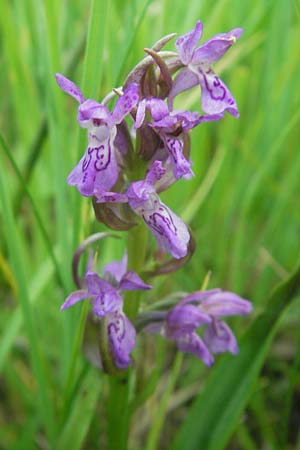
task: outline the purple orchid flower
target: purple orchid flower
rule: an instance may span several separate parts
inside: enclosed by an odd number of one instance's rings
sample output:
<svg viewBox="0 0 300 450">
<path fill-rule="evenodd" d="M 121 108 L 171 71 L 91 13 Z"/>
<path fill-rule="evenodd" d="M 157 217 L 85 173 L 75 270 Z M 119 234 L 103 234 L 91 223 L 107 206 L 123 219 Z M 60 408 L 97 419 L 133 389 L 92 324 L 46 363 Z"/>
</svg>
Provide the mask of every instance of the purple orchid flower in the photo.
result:
<svg viewBox="0 0 300 450">
<path fill-rule="evenodd" d="M 73 97 L 79 103 L 78 112 L 78 121 L 81 127 L 88 129 L 88 146 L 84 155 L 69 175 L 67 180 L 70 185 L 75 185 L 80 193 L 85 196 L 94 196 L 94 190 L 103 191 L 109 190 L 116 182 L 118 177 L 118 170 L 117 155 L 115 143 L 117 132 L 116 125 L 121 123 L 126 115 L 137 105 L 139 98 L 138 89 L 138 85 L 134 83 L 130 84 L 125 90 L 123 95 L 117 101 L 112 113 L 103 105 L 91 99 L 86 100 L 78 87 L 71 81 L 66 78 L 62 75 L 57 73 L 56 76 L 57 83 L 62 90 Z"/>
<path fill-rule="evenodd" d="M 187 227 L 181 219 L 176 215 L 160 200 L 155 188 L 155 183 L 166 173 L 160 161 L 154 161 L 144 180 L 131 183 L 125 195 L 124 194 L 109 192 L 101 194 L 96 193 L 98 203 L 105 202 L 128 202 L 130 206 L 136 214 L 140 215 L 156 239 L 160 248 L 165 252 L 171 254 L 175 259 L 183 258 L 187 254 L 190 235 Z"/>
<path fill-rule="evenodd" d="M 239 117 L 236 101 L 226 86 L 214 72 L 211 65 L 222 57 L 236 41 L 244 31 L 240 28 L 234 29 L 227 33 L 218 34 L 197 48 L 194 48 L 202 35 L 203 24 L 198 20 L 194 30 L 178 38 L 175 43 L 181 62 L 186 66 L 175 79 L 169 97 L 169 105 L 172 105 L 176 95 L 196 85 L 200 84 L 201 88 L 201 101 L 203 111 L 208 114 L 218 114 L 227 111 L 235 117 Z"/>
<path fill-rule="evenodd" d="M 191 169 L 191 162 L 186 159 L 183 153 L 184 143 L 184 135 L 190 130 L 202 122 L 217 120 L 224 116 L 221 114 L 217 114 L 205 116 L 200 116 L 197 112 L 183 111 L 170 111 L 168 107 L 162 99 L 154 98 L 144 99 L 138 105 L 135 125 L 135 129 L 141 127 L 145 117 L 146 109 L 149 109 L 153 120 L 149 125 L 155 130 L 163 142 L 166 152 L 165 159 L 169 160 L 173 167 L 173 173 L 176 180 L 183 177 L 187 179 L 192 177 L 193 173 Z"/>
<path fill-rule="evenodd" d="M 135 341 L 136 333 L 134 327 L 126 316 L 123 311 L 123 299 L 121 295 L 121 290 L 148 290 L 152 288 L 150 285 L 144 283 L 138 275 L 132 271 L 127 271 L 127 256 L 126 254 L 120 262 L 114 261 L 107 265 L 103 271 L 104 275 L 103 279 L 94 272 L 90 271 L 85 274 L 86 289 L 79 290 L 71 293 L 61 307 L 61 311 L 67 309 L 83 299 L 90 298 L 92 303 L 92 309 L 95 316 L 101 319 L 106 317 L 107 321 L 107 328 L 110 347 L 116 366 L 121 369 L 127 368 L 131 361 L 130 354 L 135 346 Z"/>
<path fill-rule="evenodd" d="M 213 353 L 222 353 L 227 351 L 233 354 L 238 354 L 238 347 L 236 339 L 228 325 L 219 318 L 238 314 L 242 315 L 249 314 L 252 310 L 252 306 L 250 302 L 241 298 L 234 293 L 223 291 L 219 288 L 206 291 L 199 291 L 185 297 L 181 300 L 179 304 L 167 312 L 163 321 L 151 324 L 146 327 L 145 331 L 160 334 L 166 338 L 175 341 L 179 350 L 183 352 L 194 354 L 204 362 L 207 366 L 211 366 L 214 362 Z M 204 331 L 203 338 L 199 336 L 196 331 L 198 327 L 204 327 Z"/>
</svg>

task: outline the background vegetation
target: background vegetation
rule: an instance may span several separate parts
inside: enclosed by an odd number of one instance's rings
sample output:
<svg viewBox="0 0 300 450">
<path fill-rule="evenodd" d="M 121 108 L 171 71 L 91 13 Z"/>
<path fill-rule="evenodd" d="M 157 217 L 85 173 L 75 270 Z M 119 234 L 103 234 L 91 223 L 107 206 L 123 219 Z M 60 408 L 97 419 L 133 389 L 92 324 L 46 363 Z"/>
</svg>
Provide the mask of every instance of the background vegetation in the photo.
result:
<svg viewBox="0 0 300 450">
<path fill-rule="evenodd" d="M 1 304 L 0 327 L 0 449 L 107 449 L 106 432 L 114 428 L 105 419 L 107 378 L 87 362 L 81 350 L 82 320 L 80 307 L 62 314 L 59 307 L 68 293 L 74 289 L 70 266 L 72 255 L 80 240 L 102 227 L 94 222 L 90 201 L 80 199 L 75 189 L 68 186 L 64 180 L 84 149 L 86 136 L 76 123 L 77 104 L 58 89 L 53 74 L 59 71 L 77 82 L 86 96 L 100 99 L 113 87 L 119 86 L 131 67 L 143 57 L 143 47 L 149 47 L 160 37 L 171 32 L 183 33 L 193 28 L 197 19 L 204 21 L 204 39 L 241 25 L 245 32 L 241 39 L 215 68 L 237 98 L 241 116 L 239 121 L 228 115 L 222 122 L 201 125 L 192 134 L 192 156 L 196 178 L 174 186 L 164 196 L 165 201 L 187 221 L 193 229 L 198 244 L 193 260 L 175 275 L 156 280 L 157 290 L 147 295 L 147 301 L 157 300 L 170 290 L 192 291 L 200 287 L 207 273 L 211 270 L 210 287 L 223 287 L 253 301 L 255 309 L 251 318 L 232 321 L 232 325 L 241 343 L 240 357 L 221 356 L 210 371 L 192 356 L 176 356 L 173 345 L 144 338 L 135 353 L 140 379 L 138 396 L 131 406 L 132 418 L 130 449 L 180 449 L 211 450 L 300 449 L 299 372 L 300 317 L 297 274 L 270 297 L 273 288 L 294 270 L 299 255 L 300 229 L 299 200 L 300 179 L 299 124 L 300 5 L 298 0 L 189 0 L 115 1 L 1 0 L 0 81 L 0 162 L 1 166 L 0 185 L 1 222 L 0 261 Z M 99 245 L 100 261 L 122 256 L 122 243 L 108 240 Z M 178 97 L 179 107 L 199 110 L 199 90 Z"/>
</svg>

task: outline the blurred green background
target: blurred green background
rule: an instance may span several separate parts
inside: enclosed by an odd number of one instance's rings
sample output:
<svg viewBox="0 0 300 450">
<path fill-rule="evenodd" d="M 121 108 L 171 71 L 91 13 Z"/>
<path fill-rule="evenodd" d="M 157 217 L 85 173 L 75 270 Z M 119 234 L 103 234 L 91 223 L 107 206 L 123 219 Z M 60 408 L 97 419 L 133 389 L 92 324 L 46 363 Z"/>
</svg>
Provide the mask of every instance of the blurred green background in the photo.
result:
<svg viewBox="0 0 300 450">
<path fill-rule="evenodd" d="M 253 317 L 230 322 L 240 340 L 250 322 L 273 309 L 266 301 L 274 287 L 292 272 L 299 256 L 300 232 L 299 196 L 300 182 L 300 139 L 299 78 L 300 56 L 300 1 L 282 0 L 113 1 L 1 0 L 0 31 L 0 53 L 0 109 L 1 151 L 0 200 L 1 204 L 0 279 L 1 306 L 0 325 L 0 448 L 17 450 L 46 449 L 107 449 L 105 407 L 107 378 L 87 362 L 79 348 L 82 334 L 80 306 L 63 314 L 58 309 L 68 293 L 74 289 L 71 274 L 71 260 L 78 243 L 90 233 L 104 228 L 95 222 L 90 202 L 65 183 L 66 176 L 84 151 L 86 136 L 76 123 L 77 104 L 57 88 L 53 74 L 59 71 L 79 84 L 86 97 L 101 99 L 113 88 L 121 85 L 128 72 L 144 56 L 143 47 L 149 47 L 162 36 L 172 32 L 184 33 L 192 29 L 199 18 L 204 24 L 204 39 L 236 27 L 244 27 L 244 35 L 215 67 L 236 98 L 241 116 L 238 120 L 228 115 L 220 122 L 201 125 L 192 132 L 192 157 L 195 176 L 191 181 L 178 183 L 163 195 L 164 201 L 190 224 L 197 242 L 197 250 L 189 264 L 174 275 L 156 280 L 157 290 L 147 295 L 147 301 L 157 300 L 171 290 L 191 291 L 199 289 L 207 273 L 211 271 L 209 286 L 225 288 L 253 301 L 255 308 Z M 235 367 L 239 358 L 220 356 L 216 365 L 209 370 L 191 356 L 179 360 L 172 344 L 142 338 L 135 355 L 140 376 L 139 396 L 133 406 L 129 449 L 159 449 L 180 448 L 200 450 L 300 449 L 299 372 L 299 300 L 293 291 L 289 308 L 280 308 L 275 324 L 260 327 L 261 343 L 245 339 L 245 350 L 251 347 L 253 358 Z M 122 242 L 107 241 L 99 245 L 100 261 L 122 256 Z M 200 110 L 199 92 L 197 88 L 176 100 L 179 107 Z M 214 393 L 221 390 L 224 376 L 224 402 L 214 403 Z M 199 431 L 207 410 L 210 415 L 209 429 Z M 227 381 L 231 370 L 239 384 Z"/>
</svg>

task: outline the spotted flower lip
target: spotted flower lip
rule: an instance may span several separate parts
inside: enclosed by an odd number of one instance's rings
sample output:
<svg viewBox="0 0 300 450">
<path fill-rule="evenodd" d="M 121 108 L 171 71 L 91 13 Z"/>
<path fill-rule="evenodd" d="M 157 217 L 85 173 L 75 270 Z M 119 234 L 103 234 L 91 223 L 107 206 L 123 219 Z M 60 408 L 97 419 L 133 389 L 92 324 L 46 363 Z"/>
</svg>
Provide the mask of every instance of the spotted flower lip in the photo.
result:
<svg viewBox="0 0 300 450">
<path fill-rule="evenodd" d="M 207 291 L 198 291 L 184 297 L 176 306 L 165 313 L 164 319 L 149 325 L 144 330 L 153 333 L 160 334 L 170 340 L 174 340 L 179 350 L 196 355 L 199 358 L 208 366 L 212 365 L 214 361 L 213 354 L 227 352 L 234 354 L 238 353 L 238 347 L 236 339 L 228 325 L 219 318 L 222 317 L 237 315 L 245 315 L 252 312 L 252 306 L 250 302 L 231 292 L 222 291 L 221 289 L 214 289 Z M 199 327 L 205 329 L 201 338 L 196 331 Z"/>
<path fill-rule="evenodd" d="M 117 368 L 122 369 L 126 369 L 131 363 L 131 359 L 130 354 L 135 347 L 136 341 L 136 332 L 134 327 L 127 317 L 123 312 L 119 310 L 107 316 L 107 327 L 108 339 L 111 351 L 113 355 L 114 361 Z"/>
<path fill-rule="evenodd" d="M 187 160 L 183 154 L 184 142 L 184 134 L 202 122 L 217 120 L 224 116 L 221 114 L 217 114 L 205 116 L 200 116 L 197 112 L 183 111 L 170 111 L 168 107 L 164 101 L 158 98 L 148 98 L 141 101 L 138 106 L 136 115 L 135 128 L 141 127 L 145 117 L 146 109 L 149 109 L 153 120 L 148 125 L 155 130 L 163 142 L 166 152 L 166 156 L 171 162 L 175 179 L 184 178 L 188 179 L 192 177 L 193 173 L 191 169 L 191 161 Z"/>
<path fill-rule="evenodd" d="M 125 195 L 123 194 L 110 192 L 96 194 L 98 202 L 128 202 L 135 213 L 141 216 L 147 226 L 156 239 L 161 250 L 172 255 L 176 259 L 182 258 L 187 255 L 190 235 L 187 227 L 182 220 L 165 205 L 159 198 L 156 192 L 155 185 L 161 178 L 164 174 L 165 170 L 162 165 L 161 161 L 154 161 L 147 174 L 145 180 L 138 181 L 131 183 Z"/>
<path fill-rule="evenodd" d="M 168 100 L 170 106 L 172 106 L 174 98 L 181 92 L 197 85 L 201 85 L 201 101 L 203 111 L 207 114 L 218 114 L 227 111 L 235 117 L 239 117 L 236 101 L 226 86 L 214 72 L 211 66 L 223 56 L 242 34 L 243 30 L 239 28 L 234 29 L 227 33 L 218 34 L 204 43 L 199 48 L 195 48 L 197 43 L 201 37 L 203 26 L 199 20 L 192 31 L 181 36 L 176 40 L 175 44 L 181 61 L 186 67 L 178 75 L 175 79 Z"/>
<path fill-rule="evenodd" d="M 82 158 L 69 175 L 67 180 L 70 185 L 75 185 L 80 193 L 85 196 L 93 196 L 96 188 L 99 191 L 105 191 L 110 189 L 117 181 L 119 172 L 117 160 L 117 150 L 115 145 L 115 141 L 117 133 L 116 125 L 121 123 L 126 115 L 136 106 L 139 100 L 138 85 L 134 83 L 129 85 L 124 91 L 123 95 L 118 99 L 111 114 L 107 107 L 91 99 L 86 100 L 80 90 L 76 85 L 61 74 L 56 74 L 56 79 L 59 86 L 62 90 L 71 96 L 79 103 L 78 112 L 78 120 L 80 127 L 87 128 L 88 134 L 88 146 Z"/>
</svg>

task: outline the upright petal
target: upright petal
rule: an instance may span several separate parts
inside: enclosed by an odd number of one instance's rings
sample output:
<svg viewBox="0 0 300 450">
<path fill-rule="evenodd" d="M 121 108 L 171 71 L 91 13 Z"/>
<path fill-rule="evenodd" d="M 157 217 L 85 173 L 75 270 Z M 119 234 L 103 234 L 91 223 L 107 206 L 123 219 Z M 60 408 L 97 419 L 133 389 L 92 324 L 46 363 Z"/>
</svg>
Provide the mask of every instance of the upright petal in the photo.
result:
<svg viewBox="0 0 300 450">
<path fill-rule="evenodd" d="M 198 48 L 194 51 L 191 63 L 196 65 L 199 64 L 211 64 L 219 60 L 229 49 L 236 41 L 239 38 L 243 31 L 240 27 L 227 33 L 217 35 L 212 38 L 203 44 Z"/>
<path fill-rule="evenodd" d="M 170 109 L 173 109 L 173 105 L 174 99 L 178 94 L 191 88 L 199 84 L 199 80 L 197 74 L 196 74 L 188 68 L 184 68 L 176 77 L 173 83 L 172 88 L 169 94 L 168 101 L 168 105 Z"/>
<path fill-rule="evenodd" d="M 162 99 L 156 98 L 152 98 L 148 100 L 147 101 L 147 108 L 149 108 L 151 113 L 151 115 L 154 121 L 159 121 L 169 114 L 169 110 L 167 105 L 166 104 Z"/>
<path fill-rule="evenodd" d="M 194 332 L 194 333 L 187 334 L 177 339 L 176 340 L 177 346 L 179 350 L 185 353 L 192 353 L 203 361 L 205 365 L 209 367 L 213 364 L 214 360 L 213 356 L 212 356 L 207 347 L 201 338 Z"/>
<path fill-rule="evenodd" d="M 187 160 L 183 154 L 183 143 L 180 139 L 169 136 L 164 136 L 164 142 L 173 163 L 173 172 L 176 179 L 179 179 L 183 177 L 187 179 L 191 178 L 193 175 L 191 168 L 191 162 Z"/>
<path fill-rule="evenodd" d="M 238 348 L 237 344 L 236 339 L 228 325 L 224 322 L 216 319 L 210 324 L 208 324 L 205 331 L 203 340 L 208 347 L 212 353 L 222 353 L 228 351 L 234 354 L 238 354 Z"/>
<path fill-rule="evenodd" d="M 175 45 L 182 63 L 186 65 L 190 62 L 194 51 L 195 46 L 200 39 L 202 35 L 203 25 L 201 21 L 197 21 L 195 28 L 191 31 L 181 36 L 175 41 Z"/>
<path fill-rule="evenodd" d="M 124 118 L 138 103 L 139 99 L 138 86 L 136 83 L 131 83 L 125 90 L 123 94 L 117 101 L 114 109 L 112 115 L 113 122 L 116 124 L 120 124 Z"/>
<path fill-rule="evenodd" d="M 159 201 L 158 196 L 155 204 L 153 201 L 154 208 L 150 209 L 147 204 L 142 207 L 140 213 L 152 233 L 157 240 L 159 246 L 164 252 L 169 253 L 176 259 L 183 258 L 187 254 L 190 235 L 185 223 L 165 205 Z"/>
<path fill-rule="evenodd" d="M 120 311 L 116 311 L 116 312 L 107 316 L 108 322 L 107 326 L 109 342 L 116 366 L 121 369 L 125 369 L 129 366 L 131 362 L 130 353 L 134 349 L 135 345 L 136 337 L 136 332 L 133 326 L 124 313 Z"/>
<path fill-rule="evenodd" d="M 216 74 L 210 69 L 203 71 L 201 66 L 195 66 L 195 70 L 198 72 L 199 78 L 199 82 L 201 86 L 201 102 L 203 111 L 208 114 L 218 114 L 227 111 L 235 117 L 239 117 L 237 105 L 232 95 L 226 86 Z"/>
<path fill-rule="evenodd" d="M 147 290 L 152 289 L 152 286 L 145 283 L 143 281 L 138 275 L 138 274 L 133 271 L 129 271 L 125 273 L 120 281 L 119 289 L 124 290 Z"/>
<path fill-rule="evenodd" d="M 107 139 L 96 147 L 88 147 L 83 158 L 79 162 L 76 167 L 72 170 L 67 179 L 68 183 L 71 185 L 76 185 L 79 192 L 85 196 L 94 196 L 95 190 L 98 192 L 108 191 L 116 182 L 118 177 L 118 168 L 115 154 L 115 150 L 112 144 L 111 139 Z"/>
<path fill-rule="evenodd" d="M 75 83 L 71 81 L 62 75 L 58 73 L 57 72 L 55 76 L 58 84 L 61 89 L 68 94 L 74 98 L 77 102 L 82 103 L 86 100 L 85 99 L 82 93 Z"/>
<path fill-rule="evenodd" d="M 121 261 L 113 261 L 105 266 L 103 269 L 103 274 L 109 273 L 109 274 L 113 276 L 118 283 L 120 282 L 122 278 L 125 274 L 127 269 L 128 257 L 127 252 L 125 252 L 123 257 Z"/>
</svg>

